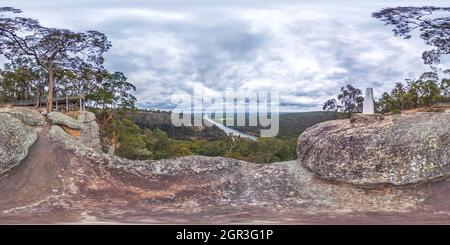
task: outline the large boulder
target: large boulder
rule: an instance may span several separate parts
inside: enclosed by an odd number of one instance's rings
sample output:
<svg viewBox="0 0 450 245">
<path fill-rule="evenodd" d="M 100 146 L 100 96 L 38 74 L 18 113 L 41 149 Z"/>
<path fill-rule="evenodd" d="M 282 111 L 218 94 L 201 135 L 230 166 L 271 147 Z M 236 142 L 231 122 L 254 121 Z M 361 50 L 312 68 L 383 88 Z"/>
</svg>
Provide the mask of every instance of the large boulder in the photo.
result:
<svg viewBox="0 0 450 245">
<path fill-rule="evenodd" d="M 22 122 L 11 115 L 6 113 L 0 113 L 0 175 L 6 172 L 12 168 L 18 165 L 21 161 L 27 157 L 29 147 L 33 145 L 37 138 L 37 134 L 35 130 L 28 126 L 23 124 Z"/>
<path fill-rule="evenodd" d="M 299 137 L 298 150 L 299 157 L 298 161 L 320 177 L 328 180 L 344 182 L 359 185 L 373 185 L 384 184 L 401 185 L 425 182 L 437 179 L 450 177 L 450 113 L 408 113 L 399 115 L 387 116 L 382 120 L 338 120 L 325 122 L 309 128 Z"/>
<path fill-rule="evenodd" d="M 39 112 L 35 110 L 26 108 L 18 108 L 10 109 L 2 108 L 1 110 L 0 108 L 0 113 L 7 113 L 13 116 L 18 119 L 23 123 L 30 126 L 45 126 L 47 123 L 44 116 Z"/>
<path fill-rule="evenodd" d="M 52 112 L 47 115 L 54 125 L 59 125 L 67 133 L 84 145 L 98 151 L 101 151 L 100 131 L 99 126 L 97 123 L 95 114 L 91 112 L 85 111 L 72 111 L 65 114 L 56 112 Z"/>
<path fill-rule="evenodd" d="M 53 125 L 59 125 L 67 127 L 71 129 L 81 130 L 82 128 L 82 122 L 73 118 L 73 117 L 66 115 L 62 113 L 56 112 L 51 112 L 47 114 L 48 119 L 51 121 Z"/>
</svg>

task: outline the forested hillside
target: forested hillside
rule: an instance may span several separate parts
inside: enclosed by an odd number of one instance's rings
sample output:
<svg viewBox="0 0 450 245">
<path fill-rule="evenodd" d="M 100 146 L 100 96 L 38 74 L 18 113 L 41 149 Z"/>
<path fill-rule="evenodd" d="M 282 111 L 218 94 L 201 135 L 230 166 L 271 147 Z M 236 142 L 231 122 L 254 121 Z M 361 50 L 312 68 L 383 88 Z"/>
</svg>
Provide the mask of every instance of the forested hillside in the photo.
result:
<svg viewBox="0 0 450 245">
<path fill-rule="evenodd" d="M 310 112 L 288 113 L 283 113 L 279 115 L 279 132 L 277 138 L 284 139 L 298 138 L 301 133 L 308 128 L 314 125 L 322 122 L 331 120 L 349 118 L 349 114 L 336 112 L 324 111 L 319 111 L 315 112 Z M 235 129 L 242 132 L 256 136 L 260 136 L 260 131 L 263 127 L 247 127 L 232 127 Z"/>
</svg>

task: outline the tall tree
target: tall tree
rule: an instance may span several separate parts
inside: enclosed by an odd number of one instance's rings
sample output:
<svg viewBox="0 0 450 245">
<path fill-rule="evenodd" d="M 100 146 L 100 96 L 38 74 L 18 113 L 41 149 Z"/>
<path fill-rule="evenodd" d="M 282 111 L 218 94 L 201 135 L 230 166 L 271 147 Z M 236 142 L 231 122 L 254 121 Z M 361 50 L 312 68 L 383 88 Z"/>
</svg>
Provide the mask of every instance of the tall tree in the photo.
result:
<svg viewBox="0 0 450 245">
<path fill-rule="evenodd" d="M 5 68 L 0 71 L 2 77 L 2 81 L 3 85 L 7 92 L 11 95 L 12 99 L 29 99 L 36 90 L 40 82 L 39 73 L 31 67 L 24 64 L 10 63 L 12 64 L 5 64 Z"/>
<path fill-rule="evenodd" d="M 424 40 L 426 44 L 432 46 L 433 49 L 424 52 L 423 57 L 425 64 L 431 65 L 433 67 L 440 63 L 441 57 L 450 54 L 450 16 L 448 16 L 448 12 L 450 12 L 450 7 L 439 7 L 426 6 L 422 7 L 404 7 L 386 8 L 372 14 L 376 18 L 381 20 L 387 25 L 394 26 L 393 32 L 395 36 L 398 36 L 407 39 L 411 38 L 414 30 L 420 33 L 420 38 Z"/>
<path fill-rule="evenodd" d="M 36 100 L 35 106 L 39 106 L 39 99 L 42 94 L 45 87 L 46 74 L 35 63 L 32 59 L 24 58 L 18 58 L 4 65 L 4 69 L 2 71 L 2 75 L 6 86 L 15 91 L 10 91 L 17 94 L 21 92 L 26 91 L 27 95 L 26 97 L 22 96 L 21 98 L 18 97 L 14 99 L 29 99 L 32 95 Z"/>
<path fill-rule="evenodd" d="M 362 96 L 362 94 L 361 90 L 356 88 L 351 85 L 348 85 L 344 87 L 341 87 L 341 92 L 338 96 L 338 99 L 340 102 L 344 112 L 361 112 L 362 110 L 364 99 Z"/>
<path fill-rule="evenodd" d="M 136 101 L 136 98 L 130 93 L 136 90 L 136 87 L 134 85 L 127 81 L 127 77 L 121 72 L 116 72 L 112 74 L 109 74 L 106 80 L 102 83 L 100 87 L 96 89 L 93 93 L 89 94 L 88 98 L 94 101 L 101 105 L 102 109 L 117 108 L 133 108 Z"/>
<path fill-rule="evenodd" d="M 438 84 L 438 80 L 439 78 L 437 73 L 433 72 L 424 72 L 420 77 L 418 83 L 419 81 L 419 92 L 421 97 L 421 101 L 423 105 L 427 106 L 431 106 L 435 101 L 439 99 L 440 95 L 440 90 Z"/>
<path fill-rule="evenodd" d="M 450 78 L 443 78 L 441 81 L 440 88 L 443 96 L 447 98 L 447 100 L 450 96 Z M 450 74 L 450 69 L 444 71 L 444 74 Z"/>
<path fill-rule="evenodd" d="M 407 97 L 408 108 L 415 108 L 418 106 L 420 94 L 419 96 L 419 89 L 420 85 L 418 81 L 412 79 L 408 79 L 406 80 L 407 86 L 407 92 L 406 99 Z"/>
<path fill-rule="evenodd" d="M 395 86 L 391 93 L 391 99 L 392 99 L 394 103 L 393 105 L 397 108 L 394 108 L 400 110 L 405 109 L 405 98 L 406 92 L 404 86 L 401 82 L 397 82 L 395 85 Z"/>
<path fill-rule="evenodd" d="M 337 98 L 339 100 L 333 99 L 329 100 L 325 102 L 323 106 L 323 110 L 330 111 L 339 111 L 348 113 L 361 112 L 362 110 L 364 100 L 361 90 L 356 88 L 351 85 L 346 86 L 341 88 L 340 93 Z"/>
<path fill-rule="evenodd" d="M 11 60 L 21 57 L 25 57 L 32 58 L 47 74 L 47 86 L 48 90 L 47 99 L 47 111 L 52 111 L 53 93 L 55 82 L 55 73 L 56 69 L 77 71 L 81 66 L 89 66 L 93 69 L 101 69 L 104 61 L 103 54 L 112 46 L 105 35 L 96 31 L 88 31 L 83 33 L 79 33 L 64 29 L 48 28 L 41 26 L 37 20 L 29 18 L 17 17 L 7 17 L 1 16 L 0 21 L 0 48 L 5 57 Z M 17 14 L 22 11 L 12 8 L 0 8 L 0 12 Z"/>
<path fill-rule="evenodd" d="M 379 111 L 383 113 L 393 111 L 394 105 L 394 103 L 391 95 L 388 94 L 390 93 L 384 92 L 381 97 L 377 102 L 376 104 Z"/>
<path fill-rule="evenodd" d="M 342 108 L 338 103 L 336 99 L 329 99 L 331 100 L 326 101 L 323 106 L 323 110 L 326 111 L 332 111 L 337 112 L 341 110 Z"/>
</svg>

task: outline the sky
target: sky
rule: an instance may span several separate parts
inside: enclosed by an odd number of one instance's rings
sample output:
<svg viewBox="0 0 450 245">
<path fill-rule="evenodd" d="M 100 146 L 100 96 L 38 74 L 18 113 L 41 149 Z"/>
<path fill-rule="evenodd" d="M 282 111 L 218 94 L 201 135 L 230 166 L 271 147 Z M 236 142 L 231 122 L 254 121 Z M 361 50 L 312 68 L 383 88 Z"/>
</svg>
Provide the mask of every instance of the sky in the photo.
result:
<svg viewBox="0 0 450 245">
<path fill-rule="evenodd" d="M 323 102 L 337 95 L 341 86 L 351 84 L 364 92 L 365 88 L 372 87 L 376 97 L 392 89 L 394 83 L 409 78 L 415 78 L 429 69 L 421 60 L 422 51 L 429 49 L 418 37 L 407 40 L 393 36 L 390 27 L 371 17 L 371 13 L 386 7 L 435 5 L 445 7 L 447 1 L 378 1 L 268 0 L 149 0 L 145 1 L 89 0 L 68 1 L 62 0 L 37 1 L 33 0 L 0 0 L 0 6 L 9 6 L 22 9 L 24 16 L 36 18 L 45 26 L 71 29 L 77 31 L 97 30 L 106 34 L 113 46 L 106 56 L 105 66 L 111 71 L 122 71 L 137 88 L 135 94 L 140 108 L 172 109 L 176 106 L 171 99 L 171 95 L 183 92 L 191 93 L 195 87 L 208 95 L 219 95 L 225 91 L 233 93 L 246 94 L 266 90 L 277 90 L 280 95 L 280 111 L 308 111 L 321 110 Z"/>
</svg>

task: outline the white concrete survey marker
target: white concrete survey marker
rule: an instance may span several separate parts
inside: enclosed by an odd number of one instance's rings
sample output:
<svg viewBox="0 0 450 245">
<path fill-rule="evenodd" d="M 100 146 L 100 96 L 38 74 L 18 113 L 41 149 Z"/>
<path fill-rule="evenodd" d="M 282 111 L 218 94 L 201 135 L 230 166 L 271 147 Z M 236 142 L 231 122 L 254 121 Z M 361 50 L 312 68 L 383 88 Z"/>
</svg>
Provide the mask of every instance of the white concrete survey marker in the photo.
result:
<svg viewBox="0 0 450 245">
<path fill-rule="evenodd" d="M 366 90 L 363 107 L 363 114 L 375 114 L 375 109 L 373 93 L 373 89 L 371 88 L 367 88 Z"/>
</svg>

